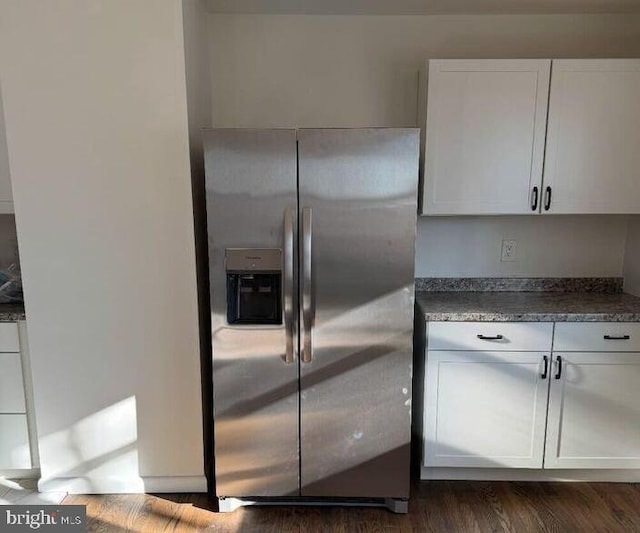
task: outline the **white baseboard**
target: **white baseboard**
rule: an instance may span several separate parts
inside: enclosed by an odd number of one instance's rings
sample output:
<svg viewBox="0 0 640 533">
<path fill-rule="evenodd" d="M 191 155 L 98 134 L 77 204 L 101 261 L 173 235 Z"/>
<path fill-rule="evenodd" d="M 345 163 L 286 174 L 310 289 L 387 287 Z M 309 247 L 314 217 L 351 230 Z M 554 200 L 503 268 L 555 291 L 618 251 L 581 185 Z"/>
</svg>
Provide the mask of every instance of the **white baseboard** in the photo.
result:
<svg viewBox="0 0 640 533">
<path fill-rule="evenodd" d="M 40 476 L 40 468 L 32 468 L 30 469 L 0 469 L 0 478 L 13 479 L 38 479 Z"/>
<path fill-rule="evenodd" d="M 640 470 L 611 470 L 607 469 L 575 470 L 548 469 L 490 468 L 475 468 L 421 467 L 421 480 L 462 480 L 485 481 L 562 481 L 585 482 L 617 482 L 636 483 L 640 482 Z"/>
<path fill-rule="evenodd" d="M 207 482 L 205 476 L 146 476 L 126 479 L 122 478 L 77 477 L 40 479 L 38 486 L 39 492 L 62 491 L 73 494 L 160 493 L 176 493 L 193 492 L 200 493 L 207 492 Z"/>
<path fill-rule="evenodd" d="M 192 493 L 207 493 L 207 481 L 205 476 L 182 476 L 180 477 L 142 477 L 146 493 L 170 493 L 172 492 L 183 493 L 187 492 Z"/>
</svg>

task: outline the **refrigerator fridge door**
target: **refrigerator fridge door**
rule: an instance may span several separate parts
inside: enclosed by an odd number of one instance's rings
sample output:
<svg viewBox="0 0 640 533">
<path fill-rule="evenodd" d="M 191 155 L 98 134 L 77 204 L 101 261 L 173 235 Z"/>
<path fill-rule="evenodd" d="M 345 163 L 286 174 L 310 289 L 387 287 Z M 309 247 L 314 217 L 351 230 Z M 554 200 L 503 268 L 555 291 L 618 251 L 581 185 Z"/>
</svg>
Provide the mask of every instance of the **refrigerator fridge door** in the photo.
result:
<svg viewBox="0 0 640 533">
<path fill-rule="evenodd" d="M 309 497 L 331 496 L 339 497 L 408 498 L 409 484 L 412 347 L 414 284 L 414 248 L 417 205 L 419 134 L 415 129 L 298 130 L 300 232 L 301 340 L 301 495 Z"/>
<path fill-rule="evenodd" d="M 290 496 L 299 494 L 299 434 L 298 425 L 299 369 L 297 355 L 297 295 L 295 265 L 297 250 L 297 199 L 296 130 L 207 130 L 204 135 L 214 383 L 214 424 L 216 492 L 218 496 Z"/>
</svg>

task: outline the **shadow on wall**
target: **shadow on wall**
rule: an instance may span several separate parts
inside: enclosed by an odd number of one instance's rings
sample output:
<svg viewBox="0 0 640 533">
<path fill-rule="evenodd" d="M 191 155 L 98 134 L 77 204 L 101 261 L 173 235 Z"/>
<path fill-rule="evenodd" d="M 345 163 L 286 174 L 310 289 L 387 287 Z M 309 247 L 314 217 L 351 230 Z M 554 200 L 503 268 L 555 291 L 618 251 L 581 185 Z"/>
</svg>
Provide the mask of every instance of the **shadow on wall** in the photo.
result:
<svg viewBox="0 0 640 533">
<path fill-rule="evenodd" d="M 67 428 L 39 438 L 40 453 L 49 459 L 38 486 L 40 491 L 49 491 L 64 490 L 69 481 L 73 480 L 77 492 L 91 493 L 108 492 L 118 492 L 118 487 L 124 492 L 144 492 L 144 484 L 139 475 L 137 436 L 137 413 L 135 396 L 131 396 L 92 414 L 80 420 Z M 101 486 L 101 482 L 108 482 L 108 487 Z"/>
</svg>

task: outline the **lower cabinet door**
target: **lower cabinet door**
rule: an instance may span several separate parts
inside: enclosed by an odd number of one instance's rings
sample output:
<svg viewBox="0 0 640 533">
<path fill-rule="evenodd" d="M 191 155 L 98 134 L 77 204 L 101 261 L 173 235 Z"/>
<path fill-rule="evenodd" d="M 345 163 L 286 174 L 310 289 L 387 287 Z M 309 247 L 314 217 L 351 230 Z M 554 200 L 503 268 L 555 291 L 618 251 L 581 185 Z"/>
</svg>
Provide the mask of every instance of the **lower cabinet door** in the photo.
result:
<svg viewBox="0 0 640 533">
<path fill-rule="evenodd" d="M 621 469 L 640 468 L 640 353 L 554 353 L 553 358 L 544 467 L 548 468 Z"/>
<path fill-rule="evenodd" d="M 0 414 L 0 469 L 28 469 L 32 467 L 30 454 L 28 430 L 26 415 L 18 414 Z"/>
<path fill-rule="evenodd" d="M 0 413 L 26 413 L 24 383 L 23 378 L 20 353 L 0 353 Z"/>
<path fill-rule="evenodd" d="M 543 461 L 549 370 L 544 372 L 551 354 L 538 352 L 495 352 L 429 351 L 425 379 L 424 466 L 435 467 L 541 468 Z"/>
</svg>

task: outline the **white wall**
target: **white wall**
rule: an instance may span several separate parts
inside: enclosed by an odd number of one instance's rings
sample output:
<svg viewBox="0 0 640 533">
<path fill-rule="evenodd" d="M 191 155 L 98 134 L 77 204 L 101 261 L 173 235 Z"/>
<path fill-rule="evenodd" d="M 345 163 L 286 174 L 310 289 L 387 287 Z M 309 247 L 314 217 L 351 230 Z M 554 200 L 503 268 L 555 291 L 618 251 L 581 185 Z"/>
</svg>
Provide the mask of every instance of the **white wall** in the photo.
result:
<svg viewBox="0 0 640 533">
<path fill-rule="evenodd" d="M 587 216 L 457 217 L 434 217 L 421 226 L 416 245 L 416 277 L 597 277 L 622 276 L 628 216 Z M 502 239 L 517 240 L 516 262 L 500 262 Z"/>
<path fill-rule="evenodd" d="M 200 166 L 203 166 L 202 128 L 210 127 L 212 118 L 211 93 L 211 81 L 210 58 L 208 46 L 208 14 L 206 10 L 206 0 L 182 0 L 186 83 L 189 135 L 191 152 L 194 157 L 194 161 L 201 160 Z"/>
<path fill-rule="evenodd" d="M 613 15 L 339 16 L 271 15 L 210 15 L 210 49 L 214 76 L 212 80 L 213 125 L 220 127 L 308 127 L 417 126 L 417 70 L 427 58 L 560 57 L 640 57 L 640 14 Z M 543 223 L 532 217 L 445 219 L 420 217 L 418 231 L 417 276 L 580 276 L 584 275 L 621 276 L 626 227 L 619 217 L 548 217 Z M 496 247 L 507 234 L 519 235 L 519 261 L 501 265 Z"/>
<path fill-rule="evenodd" d="M 183 40 L 182 5 L 174 0 L 56 0 L 4 0 L 0 5 L 0 66 L 24 285 L 42 473 L 41 487 L 74 491 L 199 490 L 205 487 L 204 479 L 196 291 Z"/>
</svg>

